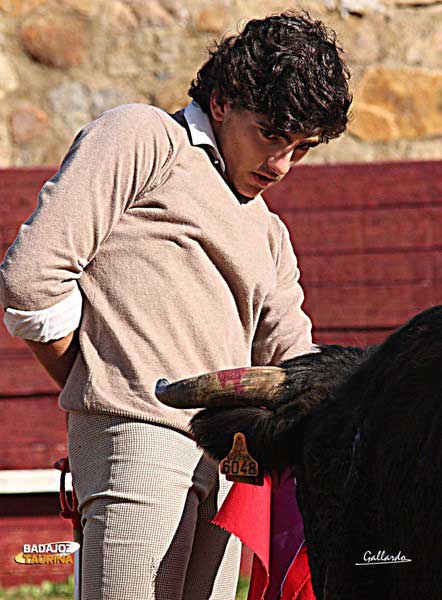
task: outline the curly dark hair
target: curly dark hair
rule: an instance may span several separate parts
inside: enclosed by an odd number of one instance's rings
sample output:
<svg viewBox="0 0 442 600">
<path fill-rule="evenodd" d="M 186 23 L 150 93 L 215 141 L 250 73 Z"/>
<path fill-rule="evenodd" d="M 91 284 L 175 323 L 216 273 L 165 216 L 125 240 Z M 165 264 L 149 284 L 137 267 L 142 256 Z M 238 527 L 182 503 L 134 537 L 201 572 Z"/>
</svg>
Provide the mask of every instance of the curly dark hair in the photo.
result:
<svg viewBox="0 0 442 600">
<path fill-rule="evenodd" d="M 230 103 L 234 107 L 265 114 L 276 133 L 304 133 L 310 135 L 321 132 L 321 141 L 325 142 L 340 135 L 345 130 L 348 119 L 348 110 L 352 100 L 348 85 L 350 73 L 342 58 L 342 49 L 337 40 L 336 33 L 324 25 L 321 21 L 312 19 L 307 12 L 288 11 L 278 15 L 249 21 L 239 34 L 226 37 L 209 50 L 210 58 L 200 69 L 189 90 L 189 96 L 196 100 L 206 113 L 210 115 L 210 94 L 215 89 L 219 99 Z"/>
</svg>

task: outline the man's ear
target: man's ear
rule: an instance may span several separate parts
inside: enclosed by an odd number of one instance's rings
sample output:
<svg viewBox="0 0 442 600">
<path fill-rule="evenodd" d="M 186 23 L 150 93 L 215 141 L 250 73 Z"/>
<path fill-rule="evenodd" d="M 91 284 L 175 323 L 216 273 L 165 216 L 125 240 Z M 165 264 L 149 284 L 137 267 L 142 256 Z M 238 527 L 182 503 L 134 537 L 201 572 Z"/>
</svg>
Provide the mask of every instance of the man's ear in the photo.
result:
<svg viewBox="0 0 442 600">
<path fill-rule="evenodd" d="M 225 117 L 228 104 L 221 96 L 218 89 L 217 91 L 216 89 L 211 92 L 210 99 L 210 103 L 211 115 L 214 120 L 219 123 L 223 122 Z"/>
</svg>

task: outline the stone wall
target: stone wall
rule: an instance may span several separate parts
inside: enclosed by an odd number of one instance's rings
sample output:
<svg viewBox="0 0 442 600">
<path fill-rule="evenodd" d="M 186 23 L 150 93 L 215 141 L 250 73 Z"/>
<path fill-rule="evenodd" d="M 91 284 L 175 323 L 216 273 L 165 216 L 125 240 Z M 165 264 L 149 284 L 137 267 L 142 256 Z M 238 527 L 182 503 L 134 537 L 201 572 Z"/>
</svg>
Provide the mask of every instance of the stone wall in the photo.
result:
<svg viewBox="0 0 442 600">
<path fill-rule="evenodd" d="M 207 55 L 206 47 L 226 32 L 234 32 L 241 21 L 283 10 L 289 3 L 269 0 L 0 0 L 0 167 L 58 164 L 76 132 L 86 123 L 106 109 L 121 103 L 135 101 L 154 103 L 171 112 L 186 103 L 189 82 Z M 353 119 L 348 132 L 340 139 L 310 152 L 309 162 L 342 162 L 390 159 L 442 159 L 442 2 L 437 0 L 308 0 L 299 5 L 326 21 L 337 30 L 353 73 L 352 84 L 354 95 Z"/>
</svg>

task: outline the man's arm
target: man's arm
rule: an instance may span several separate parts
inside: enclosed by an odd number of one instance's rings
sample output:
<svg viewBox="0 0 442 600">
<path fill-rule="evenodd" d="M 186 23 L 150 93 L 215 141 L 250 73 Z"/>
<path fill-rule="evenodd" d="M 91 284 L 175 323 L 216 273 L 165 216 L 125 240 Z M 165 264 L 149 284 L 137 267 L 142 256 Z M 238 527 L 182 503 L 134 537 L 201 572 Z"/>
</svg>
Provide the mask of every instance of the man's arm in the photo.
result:
<svg viewBox="0 0 442 600">
<path fill-rule="evenodd" d="M 0 304 L 5 307 L 5 326 L 11 334 L 23 338 L 53 379 L 63 388 L 74 362 L 78 349 L 77 335 L 71 333 L 80 327 L 82 297 L 77 283 L 87 265 L 93 260 L 101 244 L 110 234 L 122 215 L 139 193 L 154 187 L 162 176 L 164 166 L 170 156 L 171 144 L 159 110 L 142 105 L 128 105 L 109 111 L 84 128 L 75 140 L 56 175 L 44 185 L 40 193 L 37 208 L 31 216 L 20 228 L 17 238 L 6 254 L 4 262 L 0 267 Z"/>
<path fill-rule="evenodd" d="M 73 294 L 85 268 L 94 259 L 102 243 L 109 237 L 122 216 L 139 194 L 148 192 L 157 185 L 164 173 L 164 166 L 169 159 L 171 144 L 159 110 L 141 105 L 127 105 L 108 111 L 84 128 L 75 140 L 56 175 L 44 185 L 39 195 L 38 206 L 28 220 L 21 226 L 17 237 L 8 251 L 0 268 L 0 302 L 7 310 L 5 324 L 12 335 L 43 342 L 60 339 L 77 328 L 78 324 L 67 330 L 54 331 L 49 321 L 54 317 L 59 322 L 60 312 L 70 315 L 77 305 Z"/>
<path fill-rule="evenodd" d="M 44 343 L 30 340 L 24 340 L 40 363 L 61 388 L 63 388 L 73 365 L 79 349 L 78 336 L 76 332 L 72 332 L 63 338 Z"/>
<path fill-rule="evenodd" d="M 283 361 L 305 353 L 316 352 L 316 347 L 312 341 L 312 325 L 310 319 L 302 309 L 304 297 L 303 291 L 299 283 L 299 271 L 286 226 L 278 219 L 280 234 L 280 244 L 276 267 L 276 283 L 274 289 L 270 291 L 263 305 L 252 348 L 252 365 L 277 365 Z"/>
</svg>

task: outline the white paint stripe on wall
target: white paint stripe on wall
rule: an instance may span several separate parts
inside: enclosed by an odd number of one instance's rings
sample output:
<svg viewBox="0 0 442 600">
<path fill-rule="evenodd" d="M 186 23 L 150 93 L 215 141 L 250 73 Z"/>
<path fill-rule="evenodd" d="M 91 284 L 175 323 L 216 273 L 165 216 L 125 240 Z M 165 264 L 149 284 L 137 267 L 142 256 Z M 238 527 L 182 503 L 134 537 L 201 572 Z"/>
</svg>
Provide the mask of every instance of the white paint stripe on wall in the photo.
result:
<svg viewBox="0 0 442 600">
<path fill-rule="evenodd" d="M 59 492 L 60 487 L 60 471 L 53 469 L 35 469 L 31 470 L 0 470 L 0 494 L 17 494 Z M 69 472 L 66 476 L 66 489 L 70 492 L 72 488 L 71 475 Z"/>
</svg>

